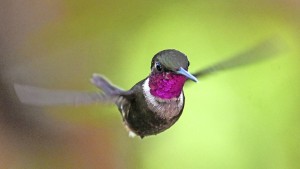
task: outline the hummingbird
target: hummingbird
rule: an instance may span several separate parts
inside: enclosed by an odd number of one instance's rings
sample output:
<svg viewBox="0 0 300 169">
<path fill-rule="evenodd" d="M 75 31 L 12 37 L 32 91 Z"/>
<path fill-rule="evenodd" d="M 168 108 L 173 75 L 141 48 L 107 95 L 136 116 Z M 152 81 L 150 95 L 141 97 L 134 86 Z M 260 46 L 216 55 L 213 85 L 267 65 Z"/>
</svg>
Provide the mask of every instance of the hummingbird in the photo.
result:
<svg viewBox="0 0 300 169">
<path fill-rule="evenodd" d="M 200 70 L 192 74 L 188 70 L 190 63 L 186 55 L 175 49 L 169 49 L 163 50 L 154 55 L 151 62 L 150 71 L 149 75 L 137 83 L 130 90 L 124 90 L 111 83 L 106 77 L 100 74 L 93 74 L 90 80 L 93 85 L 100 89 L 100 92 L 90 92 L 59 90 L 54 90 L 14 83 L 16 93 L 21 103 L 29 105 L 40 106 L 48 106 L 73 104 L 77 105 L 81 104 L 102 103 L 111 103 L 116 105 L 121 115 L 125 127 L 128 131 L 130 137 L 138 136 L 142 138 L 146 136 L 155 135 L 160 133 L 166 130 L 176 123 L 183 111 L 185 103 L 185 97 L 183 89 L 185 83 L 189 81 L 198 82 L 198 79 L 216 72 L 254 63 L 274 57 L 278 53 L 276 45 L 273 41 L 269 40 L 259 44 L 251 49 Z"/>
</svg>

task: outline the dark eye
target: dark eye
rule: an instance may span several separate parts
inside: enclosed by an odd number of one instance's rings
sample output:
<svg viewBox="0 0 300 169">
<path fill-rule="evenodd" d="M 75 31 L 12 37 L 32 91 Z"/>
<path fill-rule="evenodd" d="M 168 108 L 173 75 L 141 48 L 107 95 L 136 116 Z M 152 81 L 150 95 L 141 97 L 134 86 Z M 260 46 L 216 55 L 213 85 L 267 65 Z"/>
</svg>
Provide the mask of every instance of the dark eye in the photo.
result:
<svg viewBox="0 0 300 169">
<path fill-rule="evenodd" d="M 158 71 L 162 71 L 162 67 L 160 63 L 158 62 L 156 62 L 155 66 Z"/>
<path fill-rule="evenodd" d="M 188 60 L 188 66 L 190 66 L 190 62 Z"/>
</svg>

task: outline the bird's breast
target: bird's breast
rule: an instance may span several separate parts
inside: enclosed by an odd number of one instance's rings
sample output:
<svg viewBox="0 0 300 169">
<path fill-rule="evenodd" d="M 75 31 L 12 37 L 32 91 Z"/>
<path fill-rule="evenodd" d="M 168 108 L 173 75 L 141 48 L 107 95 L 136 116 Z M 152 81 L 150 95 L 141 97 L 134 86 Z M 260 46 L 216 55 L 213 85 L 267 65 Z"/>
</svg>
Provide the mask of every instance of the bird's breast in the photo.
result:
<svg viewBox="0 0 300 169">
<path fill-rule="evenodd" d="M 183 75 L 170 72 L 163 72 L 161 73 L 151 73 L 151 75 L 147 78 L 149 79 L 148 84 L 148 85 L 150 88 L 150 93 L 154 96 L 161 99 L 168 100 L 174 98 L 178 98 L 182 92 L 183 87 L 185 82 L 187 78 L 184 76 Z"/>
<path fill-rule="evenodd" d="M 175 116 L 179 115 L 182 111 L 184 104 L 184 95 L 182 91 L 181 92 L 179 96 L 180 97 L 176 97 L 168 99 L 163 99 L 155 96 L 151 94 L 149 84 L 149 79 L 150 78 L 146 79 L 143 85 L 143 94 L 145 98 L 148 108 L 162 118 L 167 120 L 170 119 L 170 120 Z"/>
</svg>

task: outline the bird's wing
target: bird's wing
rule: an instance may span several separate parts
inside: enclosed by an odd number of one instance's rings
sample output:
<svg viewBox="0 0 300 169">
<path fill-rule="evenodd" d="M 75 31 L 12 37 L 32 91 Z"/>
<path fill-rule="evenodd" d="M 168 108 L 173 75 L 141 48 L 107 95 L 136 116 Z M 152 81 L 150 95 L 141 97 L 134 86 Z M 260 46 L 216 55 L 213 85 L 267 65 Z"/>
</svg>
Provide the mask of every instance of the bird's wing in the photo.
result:
<svg viewBox="0 0 300 169">
<path fill-rule="evenodd" d="M 92 84 L 93 84 L 100 89 L 107 95 L 118 95 L 124 93 L 125 91 L 114 85 L 106 78 L 103 75 L 94 73 L 91 79 L 90 80 Z"/>
<path fill-rule="evenodd" d="M 18 84 L 14 84 L 14 87 L 17 95 L 21 103 L 23 103 L 28 105 L 43 106 L 66 105 L 80 105 L 96 103 L 100 102 L 101 103 L 114 103 L 118 100 L 119 96 L 109 96 L 99 92 L 100 93 L 92 92 L 71 91 L 63 90 L 53 90 L 42 88 L 25 85 Z"/>
<path fill-rule="evenodd" d="M 219 71 L 238 67 L 246 65 L 248 65 L 262 61 L 272 58 L 278 55 L 282 49 L 281 42 L 277 39 L 269 39 L 246 51 L 242 53 L 236 55 L 227 59 L 207 67 L 207 68 L 200 70 L 193 74 L 193 75 L 197 77 L 201 77 L 212 74 Z"/>
</svg>

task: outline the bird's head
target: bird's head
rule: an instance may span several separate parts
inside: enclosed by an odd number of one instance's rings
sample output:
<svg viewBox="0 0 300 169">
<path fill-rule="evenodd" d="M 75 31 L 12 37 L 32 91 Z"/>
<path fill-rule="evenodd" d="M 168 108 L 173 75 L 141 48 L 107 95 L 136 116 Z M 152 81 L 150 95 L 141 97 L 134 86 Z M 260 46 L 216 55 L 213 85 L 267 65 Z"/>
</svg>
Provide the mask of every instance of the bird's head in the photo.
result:
<svg viewBox="0 0 300 169">
<path fill-rule="evenodd" d="M 151 94 L 155 96 L 164 99 L 168 99 L 173 98 L 179 96 L 182 90 L 184 84 L 187 79 L 197 82 L 197 78 L 188 72 L 189 62 L 186 55 L 176 50 L 172 49 L 169 49 L 158 52 L 153 58 L 151 64 L 151 73 L 149 77 L 149 85 Z"/>
</svg>

